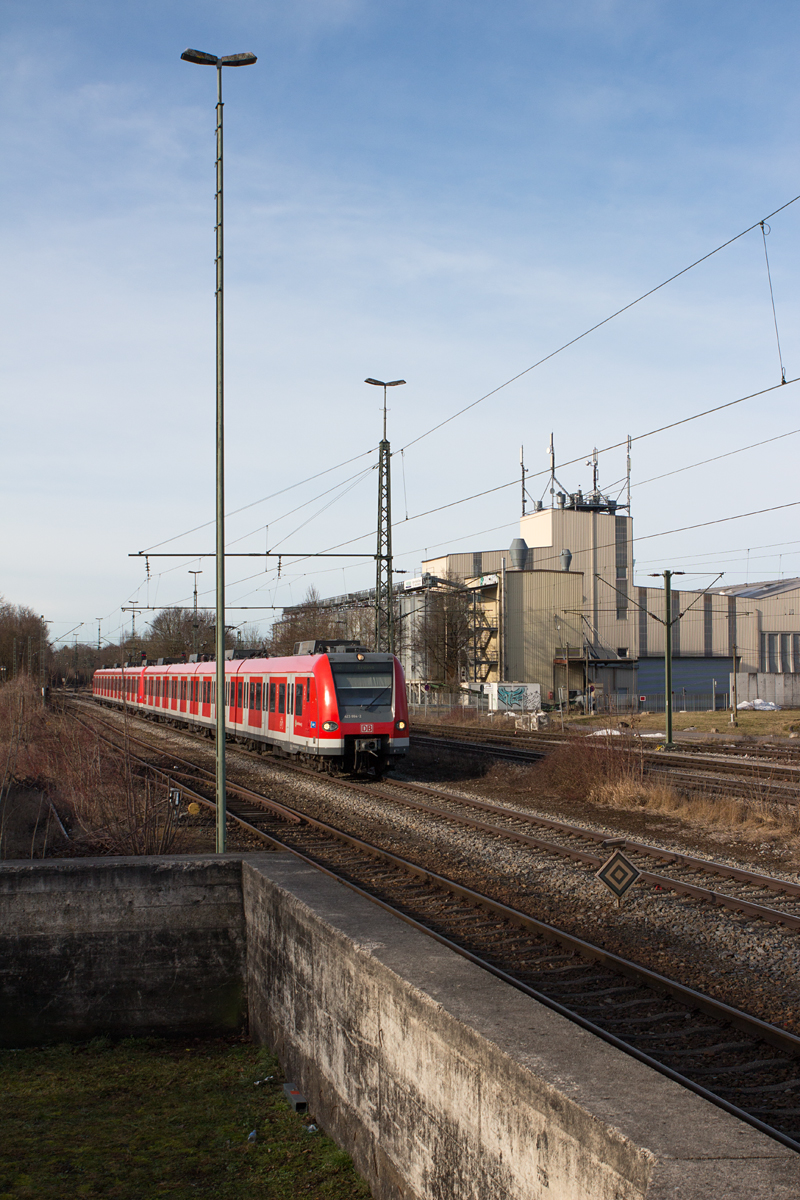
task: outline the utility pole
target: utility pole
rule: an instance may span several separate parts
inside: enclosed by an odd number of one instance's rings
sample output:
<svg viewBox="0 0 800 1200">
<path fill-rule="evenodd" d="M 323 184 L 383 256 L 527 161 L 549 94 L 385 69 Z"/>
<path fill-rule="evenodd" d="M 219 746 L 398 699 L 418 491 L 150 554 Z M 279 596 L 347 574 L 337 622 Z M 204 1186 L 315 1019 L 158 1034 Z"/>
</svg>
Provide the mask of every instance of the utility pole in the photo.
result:
<svg viewBox="0 0 800 1200">
<path fill-rule="evenodd" d="M 524 452 L 524 446 L 520 446 L 521 487 L 521 514 L 524 518 L 526 514 L 526 502 L 525 479 Z"/>
<path fill-rule="evenodd" d="M 43 703 L 45 702 L 46 684 L 45 651 L 46 637 L 46 623 L 43 614 L 41 617 L 39 659 L 39 667 L 40 689 Z"/>
<path fill-rule="evenodd" d="M 98 623 L 98 640 L 97 647 L 99 653 L 101 650 L 101 622 L 102 618 L 98 617 L 96 619 Z"/>
<path fill-rule="evenodd" d="M 738 727 L 738 697 L 737 674 L 737 646 L 734 642 L 732 647 L 733 659 L 733 674 L 732 697 L 733 704 L 731 718 L 731 724 Z"/>
<path fill-rule="evenodd" d="M 671 584 L 672 572 L 665 570 L 663 574 L 665 594 L 665 701 L 666 723 L 666 746 L 671 748 L 673 737 L 672 673 L 672 639 Z"/>
<path fill-rule="evenodd" d="M 194 577 L 194 591 L 193 596 L 194 602 L 193 625 L 193 652 L 197 656 L 198 648 L 197 644 L 198 638 L 198 625 L 197 604 L 198 600 L 197 581 L 197 575 L 203 571 L 189 571 Z"/>
<path fill-rule="evenodd" d="M 375 621 L 375 650 L 394 653 L 393 572 L 392 568 L 390 444 L 387 438 L 387 409 L 386 388 L 405 384 L 404 380 L 384 382 L 368 377 L 364 382 L 384 388 L 383 407 L 383 436 L 379 446 L 377 544 L 376 568 Z"/>
</svg>

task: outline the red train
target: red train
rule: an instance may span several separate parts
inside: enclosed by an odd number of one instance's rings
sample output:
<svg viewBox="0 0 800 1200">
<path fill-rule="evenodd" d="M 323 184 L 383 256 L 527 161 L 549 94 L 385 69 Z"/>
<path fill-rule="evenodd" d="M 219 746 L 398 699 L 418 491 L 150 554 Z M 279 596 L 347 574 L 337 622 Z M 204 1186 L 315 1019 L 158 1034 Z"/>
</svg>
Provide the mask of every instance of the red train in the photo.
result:
<svg viewBox="0 0 800 1200">
<path fill-rule="evenodd" d="M 297 643 L 293 657 L 225 661 L 225 716 L 228 735 L 259 750 L 264 746 L 347 771 L 370 770 L 380 776 L 396 757 L 406 753 L 409 743 L 408 715 L 404 675 L 399 661 L 391 654 L 374 652 L 350 643 Z M 105 669 L 96 671 L 93 678 L 93 695 L 98 701 L 118 706 L 127 705 L 154 718 L 202 728 L 213 734 L 216 718 L 216 665 L 213 661 Z"/>
</svg>

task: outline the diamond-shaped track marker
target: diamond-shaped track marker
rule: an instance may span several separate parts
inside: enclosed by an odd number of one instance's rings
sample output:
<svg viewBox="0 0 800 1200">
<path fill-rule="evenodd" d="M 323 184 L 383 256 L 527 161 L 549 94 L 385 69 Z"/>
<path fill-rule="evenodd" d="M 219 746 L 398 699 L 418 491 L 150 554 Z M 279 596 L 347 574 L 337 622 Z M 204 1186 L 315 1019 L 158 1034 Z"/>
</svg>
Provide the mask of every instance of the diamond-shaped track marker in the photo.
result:
<svg viewBox="0 0 800 1200">
<path fill-rule="evenodd" d="M 597 878 L 607 886 L 618 899 L 622 898 L 630 887 L 637 881 L 641 874 L 637 869 L 620 851 L 615 851 L 596 873 Z"/>
</svg>

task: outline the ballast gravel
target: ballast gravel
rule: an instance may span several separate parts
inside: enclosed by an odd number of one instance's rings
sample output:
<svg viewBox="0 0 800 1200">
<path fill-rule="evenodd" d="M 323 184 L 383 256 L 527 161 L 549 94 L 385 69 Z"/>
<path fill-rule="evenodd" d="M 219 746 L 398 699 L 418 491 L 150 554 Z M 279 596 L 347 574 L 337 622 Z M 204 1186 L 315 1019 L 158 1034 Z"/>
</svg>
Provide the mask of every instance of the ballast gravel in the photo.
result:
<svg viewBox="0 0 800 1200">
<path fill-rule="evenodd" d="M 374 792 L 368 782 L 357 788 L 344 788 L 330 777 L 301 775 L 287 764 L 231 747 L 228 753 L 229 778 L 388 849 L 584 939 L 761 1018 L 800 1035 L 800 938 L 795 932 L 716 907 L 710 903 L 635 883 L 619 909 L 592 867 L 514 843 L 405 806 L 398 790 L 398 803 Z M 153 724 L 146 727 L 147 737 L 207 766 L 213 761 L 213 745 L 176 730 Z M 569 816 L 568 821 L 611 837 L 630 836 L 626 812 L 615 812 L 601 824 Z M 564 821 L 565 813 L 551 810 L 544 797 L 542 807 L 518 803 L 499 794 L 492 799 L 520 812 Z M 704 856 L 749 869 L 760 869 L 759 862 L 715 848 Z M 665 836 L 652 827 L 644 840 L 669 850 L 686 850 L 685 838 Z M 470 800 L 470 789 L 437 782 L 432 785 L 457 799 Z M 786 871 L 784 877 L 796 881 L 798 874 Z M 485 788 L 480 789 L 480 799 L 488 799 Z M 392 788 L 390 779 L 378 787 Z"/>
</svg>

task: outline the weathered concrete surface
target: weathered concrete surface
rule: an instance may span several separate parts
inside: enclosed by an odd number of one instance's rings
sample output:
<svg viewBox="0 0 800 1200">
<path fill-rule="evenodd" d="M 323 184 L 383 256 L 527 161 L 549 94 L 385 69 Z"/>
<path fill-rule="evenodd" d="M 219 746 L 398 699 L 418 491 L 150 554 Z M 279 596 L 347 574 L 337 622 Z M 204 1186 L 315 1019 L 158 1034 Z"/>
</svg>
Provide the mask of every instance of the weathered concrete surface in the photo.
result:
<svg viewBox="0 0 800 1200">
<path fill-rule="evenodd" d="M 245 979 L 252 1032 L 276 1050 L 291 1078 L 298 1081 L 325 1127 L 347 1148 L 381 1200 L 787 1200 L 800 1197 L 800 1157 L 637 1063 L 290 856 L 266 854 L 237 857 L 129 858 L 0 864 L 0 1044 L 10 1046 L 111 1033 L 215 1033 L 240 1026 L 245 1018 Z"/>
<path fill-rule="evenodd" d="M 0 867 L 0 1046 L 18 1046 L 112 1034 L 197 1034 L 241 1027 L 247 1017 L 244 987 L 245 938 L 240 860 L 192 857 L 114 858 L 3 863 Z"/>
<path fill-rule="evenodd" d="M 736 1200 L 796 1200 L 800 1193 L 800 1157 L 597 1039 L 294 859 L 273 855 L 248 857 L 243 864 L 244 903 L 248 930 L 248 985 L 251 1031 L 274 1048 L 324 1124 L 349 1151 L 382 1200 Z"/>
</svg>

